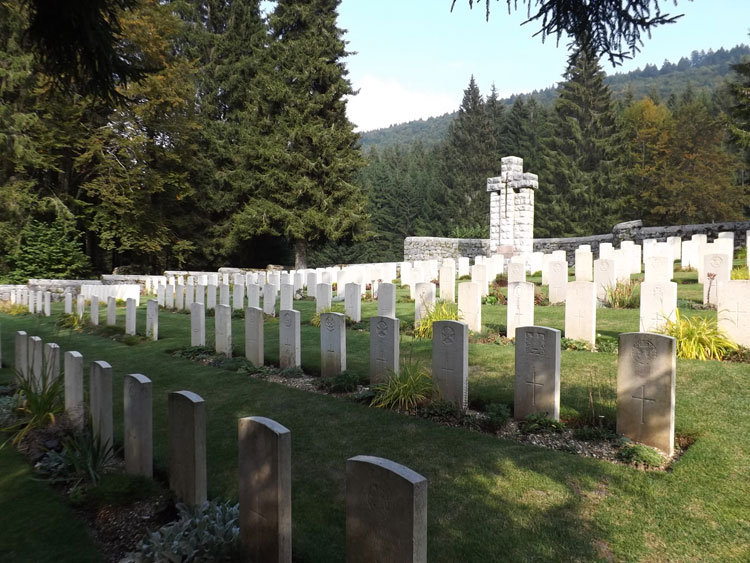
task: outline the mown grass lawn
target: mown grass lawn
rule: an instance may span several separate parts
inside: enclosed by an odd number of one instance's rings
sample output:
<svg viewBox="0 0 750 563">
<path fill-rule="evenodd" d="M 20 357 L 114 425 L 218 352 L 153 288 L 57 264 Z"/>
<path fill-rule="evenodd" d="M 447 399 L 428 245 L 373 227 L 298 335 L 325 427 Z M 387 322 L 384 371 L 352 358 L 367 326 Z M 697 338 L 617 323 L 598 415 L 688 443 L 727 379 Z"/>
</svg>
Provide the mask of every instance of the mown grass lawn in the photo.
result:
<svg viewBox="0 0 750 563">
<path fill-rule="evenodd" d="M 750 416 L 750 365 L 677 360 L 676 433 L 696 438 L 696 442 L 667 472 L 643 472 L 630 467 L 509 442 L 487 434 L 438 425 L 432 421 L 371 408 L 335 397 L 312 394 L 174 357 L 166 352 L 189 345 L 189 315 L 161 312 L 158 341 L 129 346 L 99 336 L 56 331 L 53 319 L 1 316 L 4 364 L 12 362 L 14 330 L 23 330 L 83 354 L 86 362 L 105 359 L 114 367 L 116 436 L 122 437 L 122 377 L 129 373 L 143 373 L 152 379 L 154 388 L 154 438 L 156 471 L 164 476 L 167 467 L 166 400 L 169 391 L 188 389 L 200 394 L 207 403 L 209 497 L 237 499 L 237 418 L 258 414 L 278 420 L 292 431 L 294 550 L 296 561 L 344 561 L 344 525 L 345 459 L 360 454 L 386 457 L 414 469 L 429 479 L 429 561 L 544 561 L 557 560 L 744 561 L 750 554 Z M 561 414 L 583 420 L 600 414 L 613 421 L 616 354 L 565 351 L 562 355 Z M 470 403 L 512 402 L 513 345 L 470 344 Z M 295 306 L 302 311 L 303 368 L 311 374 L 319 370 L 319 331 L 308 324 L 315 310 L 313 301 L 301 301 Z M 637 311 L 598 310 L 600 333 L 612 336 L 639 328 Z M 366 373 L 369 359 L 368 333 L 361 329 L 347 332 L 348 370 Z M 536 307 L 536 323 L 562 329 L 564 307 Z M 429 363 L 430 342 L 413 342 L 404 334 L 401 354 Z M 270 363 L 278 360 L 278 320 L 266 321 L 266 357 Z M 485 324 L 502 329 L 505 325 L 505 306 L 483 306 Z M 243 355 L 243 320 L 233 320 L 235 353 Z M 404 325 L 413 321 L 413 303 L 399 302 L 396 309 Z M 138 316 L 138 333 L 145 333 L 145 299 Z M 362 303 L 363 318 L 376 314 L 376 303 Z M 0 512 L 0 526 L 15 515 L 11 509 Z M 30 535 L 35 520 L 19 510 L 17 518 L 27 518 Z M 213 318 L 207 318 L 207 339 L 212 340 Z M 1 374 L 6 382 L 12 374 L 6 369 Z M 58 561 L 81 561 L 61 555 Z M 124 325 L 124 311 L 117 321 Z"/>
</svg>

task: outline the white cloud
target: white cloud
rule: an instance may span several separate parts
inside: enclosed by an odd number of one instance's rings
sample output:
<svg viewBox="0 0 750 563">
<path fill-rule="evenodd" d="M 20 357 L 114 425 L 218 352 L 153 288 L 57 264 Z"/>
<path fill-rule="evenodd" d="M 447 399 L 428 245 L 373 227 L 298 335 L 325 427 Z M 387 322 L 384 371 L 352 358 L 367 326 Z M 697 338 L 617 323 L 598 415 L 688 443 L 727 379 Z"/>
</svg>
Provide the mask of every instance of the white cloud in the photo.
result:
<svg viewBox="0 0 750 563">
<path fill-rule="evenodd" d="M 358 95 L 348 98 L 347 109 L 348 118 L 355 124 L 357 132 L 387 127 L 391 125 L 439 115 L 457 110 L 460 104 L 461 92 L 457 95 L 417 90 L 407 86 L 394 79 L 384 79 L 368 75 L 353 84 L 355 90 L 359 90 Z"/>
</svg>

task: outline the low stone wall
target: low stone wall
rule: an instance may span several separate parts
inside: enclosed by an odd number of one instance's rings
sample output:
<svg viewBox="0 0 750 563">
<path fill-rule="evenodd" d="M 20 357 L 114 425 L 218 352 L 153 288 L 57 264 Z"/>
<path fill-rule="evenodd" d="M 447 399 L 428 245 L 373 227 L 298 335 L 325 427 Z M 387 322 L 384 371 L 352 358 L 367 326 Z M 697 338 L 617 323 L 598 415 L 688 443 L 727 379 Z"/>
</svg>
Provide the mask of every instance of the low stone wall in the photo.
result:
<svg viewBox="0 0 750 563">
<path fill-rule="evenodd" d="M 581 237 L 559 238 L 544 238 L 534 239 L 533 250 L 548 253 L 557 250 L 565 250 L 569 263 L 573 263 L 575 249 L 581 245 L 590 245 L 595 258 L 598 258 L 599 244 L 610 243 L 617 247 L 624 240 L 631 240 L 641 245 L 645 239 L 655 239 L 665 243 L 668 237 L 677 236 L 688 239 L 695 234 L 707 234 L 709 242 L 715 240 L 720 232 L 735 232 L 734 242 L 736 249 L 746 245 L 746 233 L 750 228 L 750 221 L 654 227 L 643 227 L 641 220 L 617 224 L 611 233 Z M 478 255 L 488 256 L 490 252 L 490 241 L 486 239 L 458 239 L 431 237 L 407 237 L 404 242 L 404 261 L 455 258 L 459 256 L 474 257 Z"/>
<path fill-rule="evenodd" d="M 486 256 L 490 254 L 490 239 L 458 239 L 434 237 L 407 237 L 404 242 L 404 260 L 407 261 L 452 258 L 456 259 L 460 256 L 466 256 L 472 258 L 479 255 Z"/>
</svg>

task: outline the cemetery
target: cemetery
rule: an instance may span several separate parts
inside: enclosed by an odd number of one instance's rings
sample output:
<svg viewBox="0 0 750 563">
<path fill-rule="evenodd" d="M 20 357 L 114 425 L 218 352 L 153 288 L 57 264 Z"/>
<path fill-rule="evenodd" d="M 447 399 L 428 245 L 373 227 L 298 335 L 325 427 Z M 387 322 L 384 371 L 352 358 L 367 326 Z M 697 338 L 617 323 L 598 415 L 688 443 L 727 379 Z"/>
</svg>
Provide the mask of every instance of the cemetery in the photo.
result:
<svg viewBox="0 0 750 563">
<path fill-rule="evenodd" d="M 141 276 L 138 283 L 103 285 L 86 294 L 81 284 L 58 294 L 22 286 L 3 288 L 0 333 L 5 436 L 2 514 L 7 536 L 31 554 L 39 542 L 53 542 L 57 556 L 76 549 L 80 561 L 114 560 L 134 552 L 144 533 L 170 521 L 171 498 L 186 515 L 193 506 L 228 514 L 231 540 L 219 542 L 231 557 L 256 561 L 308 561 L 607 560 L 740 560 L 747 544 L 741 516 L 747 513 L 747 417 L 750 329 L 747 271 L 746 244 L 720 232 L 714 241 L 705 237 L 579 246 L 572 254 L 532 252 L 530 219 L 522 212 L 517 228 L 499 220 L 490 255 L 287 271 L 224 269 L 218 272 L 165 272 L 163 276 Z M 66 452 L 63 435 L 15 414 L 12 394 L 18 384 L 28 399 L 57 388 L 61 405 L 55 416 L 67 433 L 88 432 L 96 445 L 114 453 L 108 467 L 95 467 L 95 480 L 57 480 L 63 498 L 34 483 L 45 516 L 24 514 L 12 489 L 26 490 L 30 471 L 54 476 L 49 451 Z M 117 512 L 93 493 L 112 481 L 142 500 L 140 522 L 124 524 L 119 542 L 108 538 L 106 526 L 89 519 L 95 540 L 72 512 L 88 505 Z M 690 341 L 673 328 L 695 320 L 723 331 L 723 338 L 710 342 L 704 359 L 689 359 Z M 11 441 L 37 468 L 33 470 L 12 450 Z M 524 172 L 519 181 L 533 190 L 533 179 Z M 65 531 L 69 546 L 53 540 Z"/>
</svg>

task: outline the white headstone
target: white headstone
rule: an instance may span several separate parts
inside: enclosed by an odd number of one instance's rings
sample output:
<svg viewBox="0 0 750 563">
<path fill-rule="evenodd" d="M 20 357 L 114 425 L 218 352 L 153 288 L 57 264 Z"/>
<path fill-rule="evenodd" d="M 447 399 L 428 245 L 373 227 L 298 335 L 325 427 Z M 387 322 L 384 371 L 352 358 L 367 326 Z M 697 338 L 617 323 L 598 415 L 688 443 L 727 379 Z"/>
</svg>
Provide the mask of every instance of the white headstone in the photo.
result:
<svg viewBox="0 0 750 563">
<path fill-rule="evenodd" d="M 594 261 L 594 282 L 596 290 L 597 299 L 604 302 L 606 299 L 607 290 L 616 286 L 616 281 L 615 260 L 611 259 L 599 259 Z"/>
<path fill-rule="evenodd" d="M 415 303 L 415 324 L 419 322 L 421 318 L 427 315 L 430 310 L 434 307 L 435 299 L 435 284 L 421 282 L 416 284 Z"/>
<path fill-rule="evenodd" d="M 374 384 L 384 382 L 391 371 L 395 373 L 399 373 L 399 319 L 389 316 L 375 316 L 370 318 L 370 382 Z"/>
<path fill-rule="evenodd" d="M 332 295 L 332 286 L 328 283 L 318 283 L 316 290 L 316 313 L 331 309 Z"/>
<path fill-rule="evenodd" d="M 568 281 L 568 265 L 566 261 L 552 260 L 549 264 L 549 298 L 550 304 L 556 304 L 565 302 L 566 292 L 566 288 Z"/>
<path fill-rule="evenodd" d="M 460 410 L 465 410 L 468 406 L 468 337 L 469 327 L 463 322 L 446 320 L 433 322 L 433 334 L 432 373 L 443 400 L 452 403 Z"/>
<path fill-rule="evenodd" d="M 282 283 L 280 287 L 280 309 L 290 310 L 294 308 L 294 284 Z"/>
<path fill-rule="evenodd" d="M 357 323 L 361 321 L 361 288 L 360 284 L 354 283 L 347 283 L 345 287 L 345 315 L 354 322 Z"/>
<path fill-rule="evenodd" d="M 480 295 L 483 297 L 488 295 L 488 285 L 487 270 L 485 264 L 475 264 L 472 268 L 472 282 L 477 283 L 480 289 Z"/>
<path fill-rule="evenodd" d="M 719 293 L 717 304 L 718 324 L 719 329 L 724 330 L 731 340 L 740 345 L 750 349 L 750 280 L 732 280 L 730 281 L 720 282 Z"/>
<path fill-rule="evenodd" d="M 301 366 L 300 322 L 300 312 L 292 310 L 281 310 L 279 326 L 280 333 L 279 342 L 280 355 L 279 364 L 282 369 Z"/>
<path fill-rule="evenodd" d="M 220 304 L 216 306 L 215 315 L 215 349 L 217 354 L 223 354 L 229 357 L 232 357 L 232 311 L 229 305 Z"/>
<path fill-rule="evenodd" d="M 716 304 L 718 300 L 719 290 L 719 283 L 731 280 L 731 274 L 732 262 L 731 257 L 723 254 L 706 254 L 704 257 L 704 272 L 703 293 L 703 304 Z"/>
<path fill-rule="evenodd" d="M 521 421 L 530 414 L 543 414 L 555 420 L 559 420 L 560 386 L 560 352 L 561 334 L 559 330 L 538 326 L 524 326 L 516 329 L 515 338 L 514 418 Z"/>
<path fill-rule="evenodd" d="M 254 307 L 248 307 L 245 311 L 245 354 L 246 358 L 253 366 L 258 367 L 264 364 L 264 319 L 263 312 L 260 308 Z"/>
<path fill-rule="evenodd" d="M 191 346 L 205 346 L 206 342 L 205 319 L 205 305 L 202 303 L 193 302 L 190 309 L 191 315 Z"/>
<path fill-rule="evenodd" d="M 125 334 L 130 335 L 136 335 L 136 303 L 134 298 L 128 298 L 126 302 L 126 313 Z"/>
<path fill-rule="evenodd" d="M 479 285 L 474 282 L 462 282 L 458 284 L 458 300 L 459 318 L 468 324 L 469 330 L 476 332 L 481 332 L 482 327 L 481 306 L 481 293 Z"/>
<path fill-rule="evenodd" d="M 147 302 L 146 334 L 147 338 L 150 338 L 157 342 L 158 338 L 159 305 L 157 301 L 150 298 Z"/>
<path fill-rule="evenodd" d="M 529 282 L 513 282 L 508 284 L 508 299 L 506 317 L 506 333 L 508 338 L 513 338 L 518 327 L 534 325 L 534 293 L 535 287 L 533 283 Z"/>
<path fill-rule="evenodd" d="M 276 301 L 277 289 L 276 285 L 270 283 L 266 283 L 263 287 L 263 310 L 266 315 L 275 316 L 276 306 Z"/>
<path fill-rule="evenodd" d="M 575 280 L 580 281 L 589 282 L 593 280 L 592 268 L 593 264 L 593 253 L 589 250 L 579 248 L 579 249 L 575 251 Z"/>
<path fill-rule="evenodd" d="M 396 315 L 395 305 L 396 301 L 396 284 L 385 282 L 379 285 L 378 300 L 378 315 L 381 316 L 395 317 Z"/>
<path fill-rule="evenodd" d="M 673 261 L 665 256 L 651 256 L 645 259 L 645 281 L 648 282 L 671 281 L 673 274 Z"/>
<path fill-rule="evenodd" d="M 244 306 L 244 299 L 245 287 L 244 283 L 237 283 L 236 280 L 232 290 L 233 293 L 232 298 L 232 304 L 233 310 L 243 310 Z"/>
<path fill-rule="evenodd" d="M 596 334 L 596 290 L 593 282 L 577 281 L 568 283 L 566 295 L 565 318 L 565 337 L 570 339 L 581 340 L 595 346 Z"/>
<path fill-rule="evenodd" d="M 346 316 L 340 313 L 328 312 L 330 313 L 321 313 L 320 338 L 321 366 L 321 377 L 332 377 L 346 370 Z"/>
<path fill-rule="evenodd" d="M 677 283 L 669 281 L 658 281 L 656 282 L 643 282 L 640 287 L 640 332 L 658 332 L 662 330 L 669 320 L 676 321 L 677 299 Z"/>
</svg>

